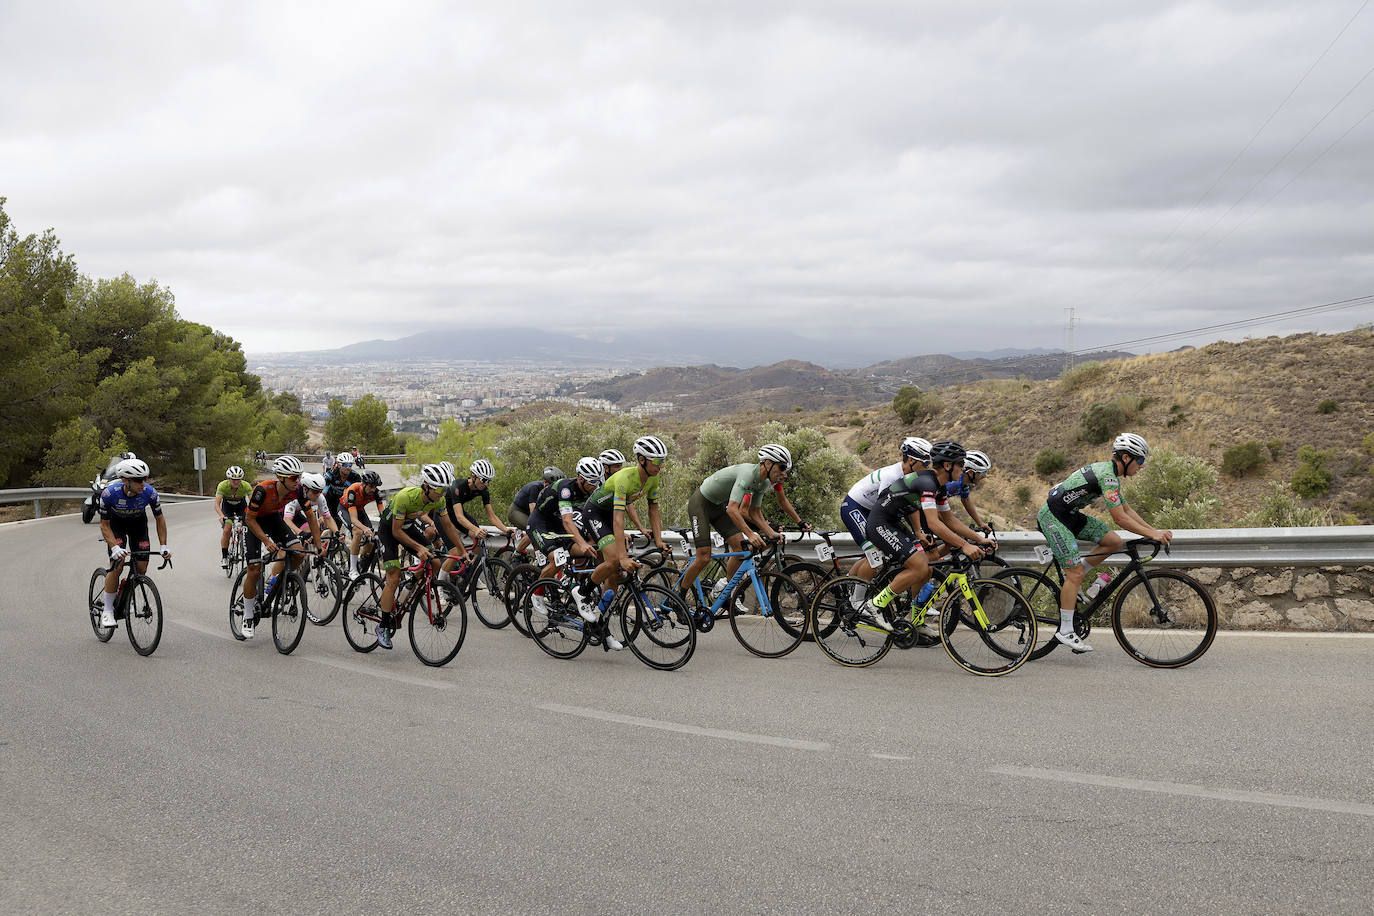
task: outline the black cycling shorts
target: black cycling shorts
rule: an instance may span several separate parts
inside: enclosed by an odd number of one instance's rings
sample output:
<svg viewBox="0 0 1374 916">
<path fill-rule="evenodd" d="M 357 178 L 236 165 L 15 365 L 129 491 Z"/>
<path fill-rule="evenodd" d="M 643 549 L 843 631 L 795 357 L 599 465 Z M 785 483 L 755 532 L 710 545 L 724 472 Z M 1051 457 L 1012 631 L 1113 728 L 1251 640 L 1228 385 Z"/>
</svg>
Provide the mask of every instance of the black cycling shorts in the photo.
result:
<svg viewBox="0 0 1374 916">
<path fill-rule="evenodd" d="M 150 549 L 150 539 L 147 515 L 143 514 L 135 517 L 128 517 L 110 516 L 108 520 L 112 531 L 119 545 L 130 551 L 139 550 L 146 551 Z M 107 544 L 107 555 L 109 549 Z"/>
<path fill-rule="evenodd" d="M 299 536 L 290 530 L 281 515 L 273 514 L 266 517 L 259 516 L 257 520 L 259 526 L 266 535 L 280 547 L 296 544 L 299 540 Z M 245 541 L 245 554 L 248 561 L 258 560 L 262 554 L 262 543 L 249 527 Z"/>
<path fill-rule="evenodd" d="M 401 553 L 403 549 L 408 549 L 393 535 L 391 524 L 387 523 L 380 526 L 378 537 L 382 547 L 382 557 L 383 567 L 387 569 L 398 568 L 402 567 Z M 402 532 L 420 544 L 427 544 L 428 540 L 422 524 L 417 520 L 403 523 Z"/>
<path fill-rule="evenodd" d="M 894 524 L 880 517 L 878 513 L 871 513 L 868 519 L 865 530 L 865 538 L 879 549 L 889 561 L 900 567 L 913 555 L 924 550 L 922 545 L 905 526 Z"/>
</svg>

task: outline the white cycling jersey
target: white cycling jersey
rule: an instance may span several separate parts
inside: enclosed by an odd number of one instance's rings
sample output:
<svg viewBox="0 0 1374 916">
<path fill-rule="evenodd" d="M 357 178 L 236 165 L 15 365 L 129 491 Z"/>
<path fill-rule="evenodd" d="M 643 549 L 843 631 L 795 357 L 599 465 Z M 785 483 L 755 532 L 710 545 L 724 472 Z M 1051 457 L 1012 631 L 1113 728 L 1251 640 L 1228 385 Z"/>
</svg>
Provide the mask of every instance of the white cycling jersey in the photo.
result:
<svg viewBox="0 0 1374 916">
<path fill-rule="evenodd" d="M 881 491 L 903 476 L 901 461 L 879 469 L 862 478 L 850 488 L 847 496 L 866 510 L 872 509 Z"/>
<path fill-rule="evenodd" d="M 313 499 L 313 507 L 318 519 L 323 520 L 331 517 L 324 495 L 321 493 Z M 299 500 L 292 500 L 283 508 L 283 516 L 288 519 L 292 519 L 300 509 Z"/>
</svg>

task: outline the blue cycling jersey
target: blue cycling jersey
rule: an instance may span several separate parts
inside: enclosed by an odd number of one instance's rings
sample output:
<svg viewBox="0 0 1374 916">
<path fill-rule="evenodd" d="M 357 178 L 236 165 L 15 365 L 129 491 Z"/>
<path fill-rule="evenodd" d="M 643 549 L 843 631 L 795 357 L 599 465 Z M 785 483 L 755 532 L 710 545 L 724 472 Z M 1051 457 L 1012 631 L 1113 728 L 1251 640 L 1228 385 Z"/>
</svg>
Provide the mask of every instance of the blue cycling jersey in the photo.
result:
<svg viewBox="0 0 1374 916">
<path fill-rule="evenodd" d="M 948 496 L 953 497 L 968 498 L 971 494 L 970 488 L 962 476 L 957 480 L 950 481 L 946 486 Z"/>
<path fill-rule="evenodd" d="M 141 491 L 135 496 L 127 492 L 123 481 L 118 481 L 103 489 L 100 500 L 100 510 L 103 518 L 113 518 L 130 519 L 145 516 L 145 510 L 150 508 L 155 516 L 161 516 L 162 512 L 157 492 L 151 485 L 145 483 Z"/>
</svg>

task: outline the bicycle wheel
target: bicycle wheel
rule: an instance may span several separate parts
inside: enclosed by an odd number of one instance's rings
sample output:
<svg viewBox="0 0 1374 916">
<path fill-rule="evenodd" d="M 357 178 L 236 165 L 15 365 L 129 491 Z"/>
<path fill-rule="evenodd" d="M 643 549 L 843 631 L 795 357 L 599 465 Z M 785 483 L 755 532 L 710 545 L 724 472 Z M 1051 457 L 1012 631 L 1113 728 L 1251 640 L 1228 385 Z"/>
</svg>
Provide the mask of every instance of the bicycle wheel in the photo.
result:
<svg viewBox="0 0 1374 916">
<path fill-rule="evenodd" d="M 106 570 L 102 568 L 97 568 L 92 573 L 88 589 L 88 610 L 91 626 L 97 639 L 103 643 L 110 640 L 115 630 L 114 626 L 102 627 L 100 623 L 103 607 L 104 580 L 106 576 Z"/>
<path fill-rule="evenodd" d="M 228 555 L 229 562 L 226 571 L 226 577 L 233 578 L 245 563 L 245 551 L 244 538 L 241 531 L 236 531 L 231 533 Z"/>
<path fill-rule="evenodd" d="M 763 593 L 756 589 L 752 578 L 746 578 L 737 585 L 728 602 L 731 627 L 741 645 L 754 655 L 767 658 L 780 658 L 790 653 L 802 642 L 807 630 L 807 607 L 798 586 L 781 573 L 767 571 L 757 574 Z"/>
<path fill-rule="evenodd" d="M 831 571 L 817 562 L 804 560 L 786 564 L 782 573 L 796 584 L 801 593 L 805 608 L 810 609 L 820 589 L 831 577 Z M 779 621 L 785 628 L 791 625 L 786 619 Z M 813 639 L 812 633 L 807 632 L 803 638 Z"/>
<path fill-rule="evenodd" d="M 526 588 L 538 579 L 542 568 L 530 563 L 522 563 L 515 566 L 506 580 L 502 595 L 509 619 L 517 632 L 526 637 L 530 635 L 526 625 L 523 604 L 523 595 Z"/>
<path fill-rule="evenodd" d="M 283 574 L 284 578 L 272 612 L 272 631 L 274 643 L 281 654 L 288 655 L 293 652 L 301 640 L 308 614 L 308 601 L 305 584 L 298 572 L 291 571 Z"/>
<path fill-rule="evenodd" d="M 240 570 L 232 583 L 229 599 L 229 630 L 236 640 L 243 641 L 245 638 L 242 632 L 243 612 L 244 607 L 243 588 L 244 579 L 246 575 L 246 568 Z"/>
<path fill-rule="evenodd" d="M 129 579 L 124 596 L 126 629 L 131 645 L 140 656 L 149 656 L 155 651 L 160 641 L 163 625 L 162 605 L 157 588 L 151 579 L 140 575 Z"/>
<path fill-rule="evenodd" d="M 479 621 L 489 629 L 502 629 L 512 622 L 503 600 L 504 586 L 511 572 L 510 567 L 503 561 L 492 557 L 487 558 L 479 580 L 475 579 L 469 587 L 466 597 Z"/>
<path fill-rule="evenodd" d="M 534 582 L 523 592 L 521 603 L 527 632 L 544 652 L 555 658 L 566 659 L 574 658 L 584 650 L 590 638 L 589 626 L 579 614 L 571 587 L 551 578 Z"/>
<path fill-rule="evenodd" d="M 685 665 L 696 649 L 696 631 L 690 610 L 682 599 L 670 590 L 655 586 L 641 586 L 639 590 L 627 589 L 627 595 L 620 602 L 620 620 L 626 643 L 640 660 L 650 667 L 660 670 L 675 670 Z"/>
<path fill-rule="evenodd" d="M 892 634 L 868 621 L 853 605 L 852 596 L 856 585 L 869 585 L 859 577 L 845 576 L 831 579 L 819 589 L 810 609 L 812 619 L 810 628 L 821 651 L 837 663 L 850 667 L 866 667 L 875 663 L 887 654 L 892 646 Z"/>
<path fill-rule="evenodd" d="M 1054 650 L 1059 643 L 1054 637 L 1060 622 L 1060 585 L 1041 571 L 1027 567 L 1009 567 L 994 574 L 992 578 L 1006 582 L 1021 592 L 1031 606 L 1037 627 L 1036 645 L 1030 656 L 1032 660 L 1040 659 Z"/>
<path fill-rule="evenodd" d="M 344 634 L 350 646 L 356 651 L 363 653 L 371 652 L 377 647 L 376 628 L 381 618 L 381 597 L 384 585 L 380 578 L 372 574 L 362 574 L 353 581 L 343 595 L 340 604 Z"/>
<path fill-rule="evenodd" d="M 1189 575 L 1174 570 L 1150 569 L 1143 571 L 1120 590 L 1112 607 L 1111 616 L 1112 629 L 1123 649 L 1140 663 L 1157 668 L 1179 668 L 1197 660 L 1208 650 L 1216 634 L 1217 616 L 1214 601 L 1204 586 Z"/>
<path fill-rule="evenodd" d="M 425 665 L 436 667 L 445 665 L 455 657 L 463 644 L 467 627 L 467 617 L 465 605 L 456 588 L 449 584 L 435 584 L 429 602 L 422 596 L 411 612 L 408 626 L 410 643 L 415 654 Z"/>
<path fill-rule="evenodd" d="M 1022 594 L 1006 582 L 993 579 L 975 579 L 967 581 L 974 599 L 967 599 L 962 588 L 955 588 L 941 606 L 940 627 L 941 641 L 950 657 L 965 670 L 981 676 L 1000 676 L 1015 670 L 1029 658 L 1035 646 L 1037 627 L 1030 605 Z"/>
<path fill-rule="evenodd" d="M 340 600 L 348 583 L 348 578 L 341 566 L 327 556 L 316 561 L 316 565 L 307 584 L 311 607 L 307 611 L 307 619 L 313 624 L 320 626 L 329 625 L 337 614 Z"/>
</svg>

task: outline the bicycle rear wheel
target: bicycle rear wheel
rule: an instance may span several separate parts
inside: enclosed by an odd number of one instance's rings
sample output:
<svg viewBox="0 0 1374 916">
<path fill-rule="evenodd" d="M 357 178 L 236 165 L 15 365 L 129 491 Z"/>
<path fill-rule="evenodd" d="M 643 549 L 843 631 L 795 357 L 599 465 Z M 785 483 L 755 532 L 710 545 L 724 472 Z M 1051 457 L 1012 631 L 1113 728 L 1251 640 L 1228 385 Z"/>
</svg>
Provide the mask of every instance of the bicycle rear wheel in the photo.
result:
<svg viewBox="0 0 1374 916">
<path fill-rule="evenodd" d="M 372 652 L 377 646 L 376 628 L 381 620 L 381 597 L 384 585 L 380 578 L 370 573 L 363 573 L 351 583 L 340 602 L 344 635 L 350 646 L 356 651 L 363 653 Z"/>
<path fill-rule="evenodd" d="M 466 608 L 456 588 L 446 583 L 433 586 L 432 603 L 419 599 L 410 613 L 409 637 L 413 651 L 425 665 L 436 667 L 445 665 L 455 657 L 463 644 L 467 627 Z"/>
<path fill-rule="evenodd" d="M 100 621 L 104 606 L 103 602 L 104 582 L 107 572 L 104 568 L 98 568 L 93 571 L 88 588 L 88 609 L 91 626 L 97 639 L 103 643 L 111 639 L 116 627 L 102 627 Z"/>
<path fill-rule="evenodd" d="M 126 629 L 131 645 L 140 656 L 149 656 L 155 651 L 160 641 L 163 625 L 162 605 L 157 588 L 151 579 L 141 575 L 135 577 L 131 576 L 124 595 Z"/>
<path fill-rule="evenodd" d="M 803 560 L 785 564 L 782 572 L 798 586 L 805 608 L 810 608 L 821 588 L 832 576 L 832 571 L 813 561 Z M 805 638 L 814 638 L 809 632 Z M 783 620 L 783 626 L 789 626 L 787 622 Z"/>
<path fill-rule="evenodd" d="M 1054 638 L 1060 623 L 1060 586 L 1050 577 L 1037 569 L 1026 567 L 1009 567 L 994 574 L 992 578 L 1006 582 L 1016 588 L 1029 602 L 1037 627 L 1036 645 L 1030 656 L 1032 660 L 1040 659 L 1054 650 L 1059 643 Z"/>
<path fill-rule="evenodd" d="M 968 582 L 974 600 L 967 599 L 962 588 L 954 589 L 941 606 L 940 627 L 941 641 L 952 660 L 969 672 L 982 676 L 998 676 L 1007 674 L 1024 664 L 1034 650 L 1037 627 L 1030 605 L 1022 594 L 1009 584 L 995 579 L 973 579 Z"/>
<path fill-rule="evenodd" d="M 554 658 L 573 659 L 584 650 L 590 638 L 589 624 L 582 619 L 578 611 L 571 586 L 554 579 L 544 579 L 531 584 L 522 594 L 522 608 L 526 629 L 541 649 Z"/>
<path fill-rule="evenodd" d="M 246 575 L 246 567 L 238 572 L 231 587 L 231 592 L 229 598 L 229 630 L 237 641 L 244 641 L 245 637 L 242 632 L 244 603 L 243 592 L 244 579 Z"/>
<path fill-rule="evenodd" d="M 866 667 L 875 663 L 887 654 L 892 645 L 892 634 L 868 621 L 852 604 L 853 589 L 858 585 L 868 586 L 867 581 L 857 577 L 845 576 L 832 579 L 820 588 L 811 606 L 811 631 L 820 650 L 835 662 L 850 667 Z"/>
<path fill-rule="evenodd" d="M 478 588 L 478 582 L 474 581 L 467 594 L 466 598 L 479 621 L 489 629 L 502 629 L 511 623 L 511 619 L 503 600 L 504 588 L 512 570 L 505 561 L 494 557 L 487 557 L 480 579 L 482 588 Z"/>
<path fill-rule="evenodd" d="M 282 655 L 290 655 L 299 644 L 303 634 L 308 612 L 308 603 L 305 583 L 296 571 L 284 572 L 280 592 L 275 601 L 272 613 L 272 631 L 274 644 Z"/>
<path fill-rule="evenodd" d="M 781 658 L 792 652 L 803 640 L 808 628 L 808 610 L 800 590 L 792 580 L 778 572 L 767 571 L 757 574 L 763 594 L 755 586 L 752 578 L 743 579 L 735 588 L 729 600 L 729 616 L 731 627 L 741 645 L 754 655 L 767 658 Z"/>
<path fill-rule="evenodd" d="M 521 635 L 526 637 L 530 635 L 526 624 L 523 606 L 524 591 L 540 576 L 541 567 L 528 563 L 522 563 L 514 566 L 503 587 L 502 597 L 510 622 Z"/>
<path fill-rule="evenodd" d="M 1111 613 L 1112 628 L 1120 645 L 1132 657 L 1146 665 L 1158 668 L 1179 668 L 1197 660 L 1208 650 L 1217 632 L 1217 616 L 1214 601 L 1204 586 L 1187 574 L 1172 570 L 1150 569 L 1141 571 L 1138 577 L 1124 585 L 1116 597 Z"/>
<path fill-rule="evenodd" d="M 328 555 L 320 560 L 311 572 L 311 576 L 308 586 L 312 607 L 306 611 L 310 622 L 318 626 L 329 625 L 337 614 L 340 601 L 349 581 L 344 569 L 338 562 Z"/>
<path fill-rule="evenodd" d="M 642 586 L 638 591 L 630 589 L 620 608 L 621 624 L 627 643 L 635 655 L 648 666 L 660 670 L 676 670 L 688 662 L 696 649 L 696 630 L 690 610 L 680 597 L 670 590 L 655 586 Z"/>
</svg>

